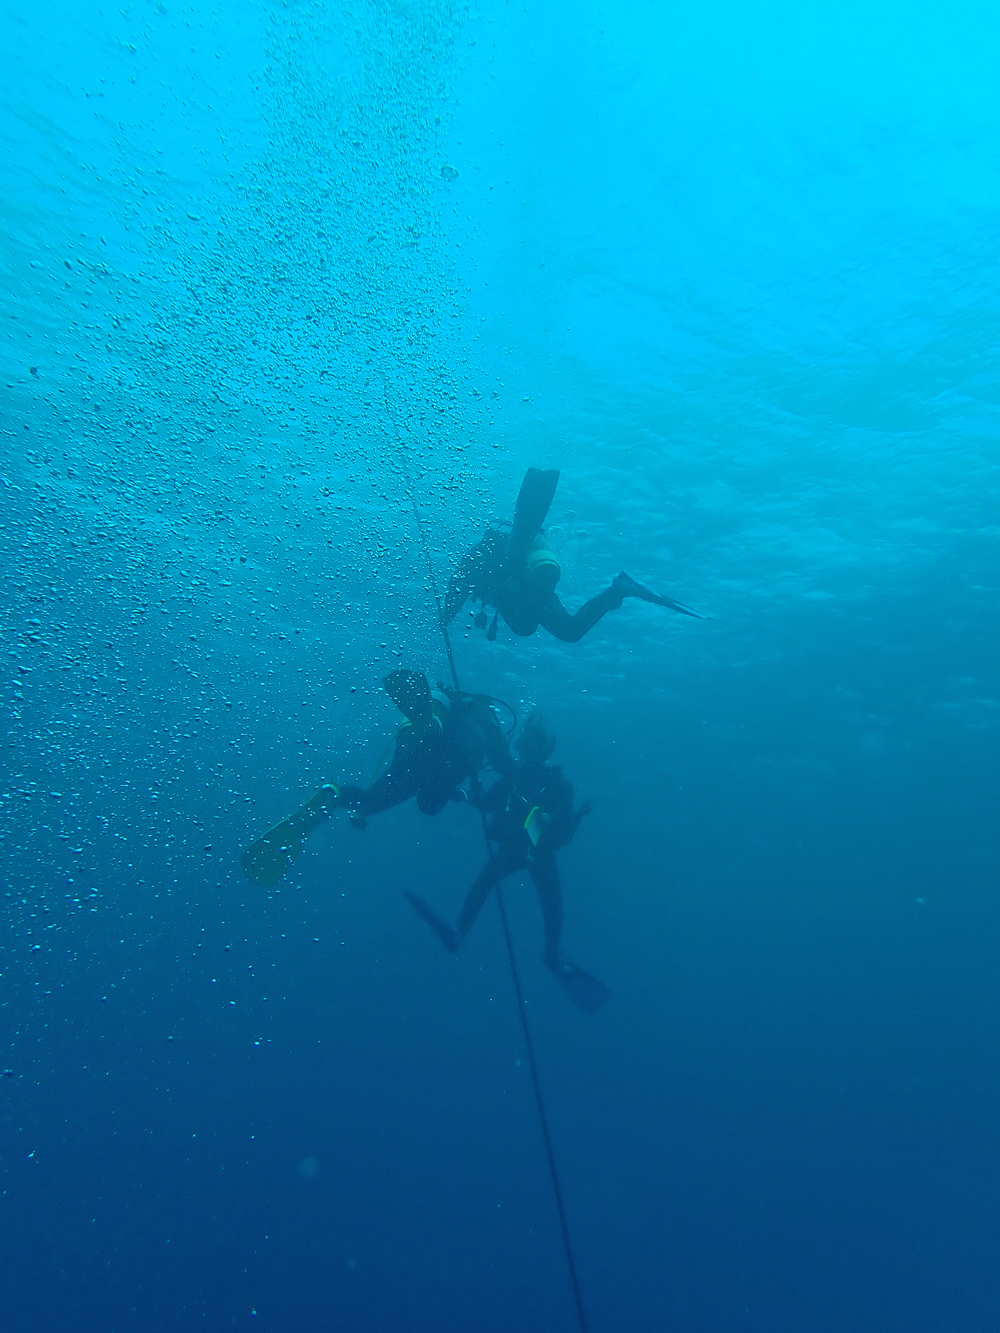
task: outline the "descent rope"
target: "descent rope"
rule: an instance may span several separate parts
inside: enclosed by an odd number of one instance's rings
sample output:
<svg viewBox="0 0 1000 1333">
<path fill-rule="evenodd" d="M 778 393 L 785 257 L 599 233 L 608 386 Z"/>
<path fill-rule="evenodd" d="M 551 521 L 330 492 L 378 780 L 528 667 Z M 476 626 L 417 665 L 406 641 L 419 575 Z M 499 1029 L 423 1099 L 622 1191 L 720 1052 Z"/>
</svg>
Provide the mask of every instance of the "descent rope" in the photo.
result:
<svg viewBox="0 0 1000 1333">
<path fill-rule="evenodd" d="M 587 1333 L 587 1325 L 579 1280 L 547 1114 L 513 943 L 501 887 L 498 882 L 495 890 L 510 966 L 513 985 L 523 1034 L 540 1126 L 552 1184 L 580 1332 Z M 411 482 L 402 439 L 399 438 L 398 457 L 419 538 L 426 562 L 428 578 L 437 613 L 437 620 L 444 642 L 451 675 L 456 691 L 461 689 L 449 633 L 445 622 L 427 536 Z M 480 813 L 488 854 L 492 857 L 492 847 L 484 814 Z M 395 425 L 395 418 L 388 408 L 386 399 L 387 413 Z"/>
</svg>

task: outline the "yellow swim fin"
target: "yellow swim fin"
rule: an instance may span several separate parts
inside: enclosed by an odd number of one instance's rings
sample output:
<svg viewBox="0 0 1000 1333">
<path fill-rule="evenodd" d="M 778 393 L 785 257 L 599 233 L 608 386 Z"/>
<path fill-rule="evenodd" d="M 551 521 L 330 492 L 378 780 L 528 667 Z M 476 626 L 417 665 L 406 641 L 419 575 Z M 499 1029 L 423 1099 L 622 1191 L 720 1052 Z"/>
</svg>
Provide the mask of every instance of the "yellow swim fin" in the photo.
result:
<svg viewBox="0 0 1000 1333">
<path fill-rule="evenodd" d="M 310 832 L 327 818 L 337 803 L 340 788 L 331 784 L 323 787 L 291 815 L 271 828 L 240 855 L 240 864 L 249 879 L 266 887 L 274 887 L 299 855 Z"/>
</svg>

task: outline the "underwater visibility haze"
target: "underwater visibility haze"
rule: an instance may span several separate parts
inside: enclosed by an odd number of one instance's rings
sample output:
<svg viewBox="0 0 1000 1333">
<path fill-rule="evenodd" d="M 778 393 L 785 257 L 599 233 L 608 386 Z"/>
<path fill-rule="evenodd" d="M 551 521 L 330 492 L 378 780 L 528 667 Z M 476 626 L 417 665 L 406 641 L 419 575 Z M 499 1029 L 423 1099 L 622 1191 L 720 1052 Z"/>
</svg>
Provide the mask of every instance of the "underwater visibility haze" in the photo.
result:
<svg viewBox="0 0 1000 1333">
<path fill-rule="evenodd" d="M 984 1333 L 997 1328 L 1000 690 L 1000 45 L 996 7 L 978 3 L 509 3 L 504 0 L 129 0 L 121 5 L 3 0 L 1 60 L 0 813 L 0 1325 L 10 1333 L 200 1330 L 589 1333 Z M 511 872 L 503 896 L 580 1286 L 574 1300 L 502 923 L 490 900 L 454 959 L 427 925 L 454 921 L 485 856 L 480 818 L 460 801 L 429 817 L 411 801 L 362 821 L 334 811 L 280 879 L 248 879 L 239 856 L 326 782 L 367 787 L 403 721 L 381 680 L 399 670 L 452 684 L 436 606 L 458 561 L 492 523 L 509 519 L 527 468 L 561 470 L 544 529 L 571 612 L 623 572 L 706 616 L 700 620 L 628 597 L 577 643 L 484 629 L 466 604 L 449 627 L 460 685 L 542 720 L 585 817 L 561 854 L 565 953 L 611 992 L 587 1014 L 544 964 L 540 901 L 529 875 Z"/>
</svg>

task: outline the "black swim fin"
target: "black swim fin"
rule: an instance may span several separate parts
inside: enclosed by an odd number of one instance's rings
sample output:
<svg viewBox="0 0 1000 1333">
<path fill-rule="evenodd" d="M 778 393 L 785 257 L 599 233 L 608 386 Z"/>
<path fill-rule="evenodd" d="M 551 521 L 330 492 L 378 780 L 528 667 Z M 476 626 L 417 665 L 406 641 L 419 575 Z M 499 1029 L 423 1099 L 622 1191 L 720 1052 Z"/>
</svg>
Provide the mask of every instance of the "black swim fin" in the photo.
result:
<svg viewBox="0 0 1000 1333">
<path fill-rule="evenodd" d="M 560 953 L 554 961 L 549 961 L 548 965 L 572 1001 L 583 1011 L 589 1015 L 595 1014 L 611 997 L 611 991 L 599 980 L 572 962 Z"/>
<path fill-rule="evenodd" d="M 625 596 L 629 596 L 655 604 L 694 618 L 703 619 L 710 618 L 665 595 L 658 594 L 638 582 L 626 573 L 622 572 L 613 580 L 613 587 Z"/>
<path fill-rule="evenodd" d="M 437 915 L 425 901 L 406 891 L 405 896 L 418 915 L 432 928 L 446 949 L 453 954 L 457 954 L 460 948 L 461 940 L 457 930 Z"/>
<path fill-rule="evenodd" d="M 544 470 L 528 468 L 519 491 L 507 547 L 507 559 L 510 567 L 522 567 L 530 546 L 544 522 L 554 497 L 560 474 L 558 470 Z"/>
<path fill-rule="evenodd" d="M 430 688 L 425 675 L 415 671 L 402 669 L 391 672 L 383 680 L 383 685 L 395 704 L 413 726 L 414 730 L 418 732 L 426 730 L 433 723 L 433 715 Z"/>
</svg>

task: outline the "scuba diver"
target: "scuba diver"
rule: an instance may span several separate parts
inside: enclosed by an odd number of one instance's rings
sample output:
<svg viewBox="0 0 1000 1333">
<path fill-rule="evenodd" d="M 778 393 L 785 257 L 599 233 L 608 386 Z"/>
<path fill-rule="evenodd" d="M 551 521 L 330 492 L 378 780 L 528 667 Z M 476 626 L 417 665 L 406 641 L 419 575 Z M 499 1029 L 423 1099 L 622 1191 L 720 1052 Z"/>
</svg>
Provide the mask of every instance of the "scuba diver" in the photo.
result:
<svg viewBox="0 0 1000 1333">
<path fill-rule="evenodd" d="M 241 855 L 240 862 L 247 877 L 267 887 L 274 887 L 302 850 L 308 835 L 338 809 L 348 809 L 354 824 L 363 829 L 367 818 L 416 796 L 418 808 L 427 815 L 437 814 L 449 800 L 469 799 L 460 784 L 475 779 L 487 762 L 498 775 L 510 777 L 516 767 L 491 699 L 439 687 L 432 693 L 424 674 L 398 669 L 384 678 L 383 686 L 407 720 L 398 730 L 389 770 L 365 789 L 356 786 L 325 784 L 293 814 L 270 829 Z"/>
<path fill-rule="evenodd" d="M 591 809 L 588 801 L 575 810 L 573 789 L 559 766 L 547 763 L 557 742 L 547 735 L 536 713 L 531 713 L 523 725 L 515 747 L 520 757 L 513 772 L 504 775 L 484 793 L 477 784 L 469 799 L 481 809 L 491 854 L 468 892 L 455 927 L 438 916 L 426 902 L 407 891 L 408 901 L 451 953 L 456 954 L 494 887 L 518 870 L 527 870 L 537 891 L 543 915 L 545 946 L 544 960 L 578 1007 L 593 1014 L 611 995 L 602 983 L 568 960 L 559 950 L 564 915 L 556 852 L 571 841 L 582 819 Z"/>
<path fill-rule="evenodd" d="M 578 642 L 607 612 L 620 608 L 626 596 L 646 601 L 698 619 L 704 616 L 671 598 L 653 592 L 624 572 L 617 575 L 609 586 L 570 615 L 554 591 L 562 573 L 557 558 L 548 548 L 542 528 L 559 480 L 559 470 L 528 469 L 522 482 L 508 534 L 494 527 L 463 557 L 450 580 L 440 621 L 445 628 L 469 598 L 482 603 L 474 622 L 479 629 L 487 626 L 486 605 L 497 609 L 486 635 L 491 642 L 496 638 L 499 615 L 518 636 L 531 636 L 540 625 L 558 639 L 570 643 Z"/>
</svg>

